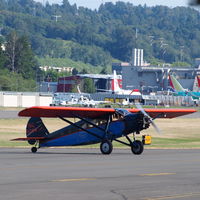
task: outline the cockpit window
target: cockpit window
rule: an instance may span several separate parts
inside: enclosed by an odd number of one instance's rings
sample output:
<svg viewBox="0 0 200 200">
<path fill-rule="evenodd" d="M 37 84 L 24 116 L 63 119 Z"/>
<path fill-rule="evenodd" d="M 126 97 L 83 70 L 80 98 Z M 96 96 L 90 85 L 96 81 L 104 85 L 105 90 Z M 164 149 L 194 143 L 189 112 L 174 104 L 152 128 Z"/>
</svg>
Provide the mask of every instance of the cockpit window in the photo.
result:
<svg viewBox="0 0 200 200">
<path fill-rule="evenodd" d="M 124 109 L 117 109 L 119 108 L 115 109 L 116 113 L 120 115 L 125 116 L 129 114 L 130 114 L 130 112 Z"/>
</svg>

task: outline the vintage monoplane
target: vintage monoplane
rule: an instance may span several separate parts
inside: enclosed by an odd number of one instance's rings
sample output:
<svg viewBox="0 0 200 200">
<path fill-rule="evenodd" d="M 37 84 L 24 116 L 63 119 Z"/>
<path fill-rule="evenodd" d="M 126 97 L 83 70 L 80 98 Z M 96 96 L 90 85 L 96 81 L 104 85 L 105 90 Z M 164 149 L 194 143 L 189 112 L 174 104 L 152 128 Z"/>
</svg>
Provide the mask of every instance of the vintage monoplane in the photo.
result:
<svg viewBox="0 0 200 200">
<path fill-rule="evenodd" d="M 100 149 L 103 154 L 111 154 L 113 147 L 112 142 L 115 141 L 123 144 L 129 146 L 134 154 L 141 154 L 144 148 L 143 144 L 149 144 L 150 136 L 143 136 L 141 140 L 136 139 L 135 135 L 140 133 L 141 130 L 146 129 L 152 124 L 157 131 L 159 131 L 153 120 L 157 118 L 173 118 L 195 112 L 197 111 L 193 109 L 144 109 L 140 106 L 136 109 L 93 108 L 73 107 L 41 107 L 33 107 L 27 108 L 19 112 L 18 116 L 31 117 L 27 123 L 26 132 L 26 138 L 17 138 L 12 140 L 19 141 L 28 141 L 29 145 L 34 145 L 31 150 L 34 154 L 39 148 L 45 147 L 66 146 L 86 145 L 100 143 Z M 41 119 L 41 117 L 59 118 L 69 124 L 67 126 L 51 133 L 49 132 Z M 77 118 L 80 120 L 76 122 L 70 121 L 68 118 Z M 127 142 L 117 139 L 123 136 L 126 138 Z M 133 140 L 128 136 L 133 133 Z"/>
</svg>

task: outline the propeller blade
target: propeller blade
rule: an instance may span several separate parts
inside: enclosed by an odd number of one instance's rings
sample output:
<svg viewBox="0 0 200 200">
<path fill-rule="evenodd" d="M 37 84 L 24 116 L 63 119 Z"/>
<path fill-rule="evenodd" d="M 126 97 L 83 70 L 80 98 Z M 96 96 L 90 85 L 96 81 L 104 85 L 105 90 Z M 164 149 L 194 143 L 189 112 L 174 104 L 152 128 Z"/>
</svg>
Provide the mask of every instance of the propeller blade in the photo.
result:
<svg viewBox="0 0 200 200">
<path fill-rule="evenodd" d="M 136 103 L 135 104 L 137 108 L 138 109 L 146 116 L 151 119 L 152 119 L 146 112 L 141 105 L 142 104 Z"/>
<path fill-rule="evenodd" d="M 139 109 L 144 115 L 145 116 L 149 118 L 152 125 L 158 134 L 161 134 L 162 133 L 153 120 L 146 112 L 142 106 L 140 105 L 142 104 L 136 103 L 135 102 L 135 107 L 136 105 L 137 109 Z"/>
<path fill-rule="evenodd" d="M 152 125 L 158 134 L 162 134 L 161 130 L 160 130 L 153 120 L 151 118 L 151 121 Z"/>
</svg>

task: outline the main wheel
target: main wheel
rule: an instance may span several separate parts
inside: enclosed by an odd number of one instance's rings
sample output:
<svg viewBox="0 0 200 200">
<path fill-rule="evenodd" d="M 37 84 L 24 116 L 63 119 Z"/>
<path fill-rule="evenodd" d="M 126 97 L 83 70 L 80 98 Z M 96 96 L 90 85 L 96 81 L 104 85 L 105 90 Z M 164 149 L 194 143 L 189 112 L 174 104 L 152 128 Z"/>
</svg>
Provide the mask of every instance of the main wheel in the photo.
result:
<svg viewBox="0 0 200 200">
<path fill-rule="evenodd" d="M 112 144 L 109 140 L 106 140 L 102 142 L 100 146 L 100 151 L 101 149 L 102 154 L 110 154 L 111 153 L 113 149 L 113 145 Z"/>
<path fill-rule="evenodd" d="M 32 147 L 31 149 L 32 153 L 36 153 L 37 152 L 37 148 L 36 147 Z"/>
<path fill-rule="evenodd" d="M 142 154 L 143 150 L 144 150 L 143 143 L 141 141 L 137 140 L 135 140 L 132 144 L 131 149 L 133 154 L 139 155 Z"/>
</svg>

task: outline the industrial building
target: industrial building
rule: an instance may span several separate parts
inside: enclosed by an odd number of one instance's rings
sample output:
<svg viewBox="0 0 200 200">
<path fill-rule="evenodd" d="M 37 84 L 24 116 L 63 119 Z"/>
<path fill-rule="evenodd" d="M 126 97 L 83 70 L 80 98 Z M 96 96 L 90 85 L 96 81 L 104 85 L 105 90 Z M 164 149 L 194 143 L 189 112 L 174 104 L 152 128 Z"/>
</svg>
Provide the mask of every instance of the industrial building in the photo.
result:
<svg viewBox="0 0 200 200">
<path fill-rule="evenodd" d="M 178 67 L 162 66 L 155 66 L 149 65 L 143 61 L 143 50 L 139 49 L 134 49 L 133 54 L 133 58 L 131 62 L 129 63 L 113 63 L 112 68 L 112 70 L 116 70 L 118 73 L 122 74 L 122 88 L 125 89 L 138 89 L 144 94 L 149 94 L 150 92 L 165 91 L 169 89 L 169 74 L 175 74 L 177 78 L 184 88 L 186 88 L 190 90 L 193 90 L 195 77 L 199 74 L 200 74 L 200 70 L 198 62 L 194 68 L 189 68 Z M 198 59 L 195 61 L 199 61 Z"/>
<path fill-rule="evenodd" d="M 57 92 L 71 92 L 73 88 L 77 86 L 82 84 L 82 80 L 86 78 L 89 78 L 93 80 L 97 92 L 107 91 L 113 89 L 113 75 L 97 74 L 77 74 L 79 75 L 65 77 L 61 77 L 58 79 Z M 122 82 L 121 75 L 118 75 L 118 81 L 120 86 L 122 87 Z"/>
<path fill-rule="evenodd" d="M 45 92 L 54 93 L 59 92 L 57 93 L 73 92 L 73 88 L 76 88 L 78 84 L 80 86 L 85 78 L 89 78 L 92 79 L 96 89 L 96 92 L 105 92 L 112 91 L 114 86 L 113 79 L 113 74 L 108 75 L 102 74 L 79 74 L 77 75 L 64 77 L 60 77 L 58 78 L 58 82 L 43 82 L 39 83 L 38 90 L 40 92 Z M 122 88 L 122 77 L 121 75 L 117 75 L 117 79 L 120 87 Z"/>
</svg>

